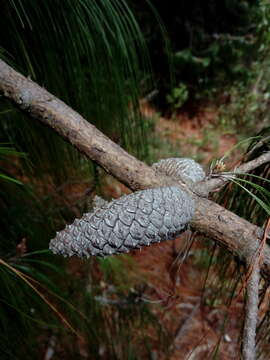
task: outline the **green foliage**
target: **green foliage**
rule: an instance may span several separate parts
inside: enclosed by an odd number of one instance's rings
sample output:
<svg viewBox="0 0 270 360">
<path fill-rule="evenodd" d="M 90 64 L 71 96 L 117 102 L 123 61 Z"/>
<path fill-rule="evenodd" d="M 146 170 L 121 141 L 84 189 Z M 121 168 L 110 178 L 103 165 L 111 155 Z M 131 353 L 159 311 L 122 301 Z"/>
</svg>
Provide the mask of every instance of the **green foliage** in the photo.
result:
<svg viewBox="0 0 270 360">
<path fill-rule="evenodd" d="M 264 226 L 270 213 L 270 199 L 269 184 L 270 164 L 266 163 L 248 174 L 241 174 L 215 196 L 215 200 L 228 209 L 251 222 L 262 227 Z M 224 305 L 230 308 L 237 298 L 239 302 L 239 292 L 245 290 L 247 280 L 244 275 L 246 269 L 239 259 L 232 259 L 232 256 L 226 250 L 213 245 L 212 251 L 207 247 L 208 258 L 211 258 L 205 286 L 207 292 L 204 299 L 208 305 Z M 267 357 L 269 352 L 266 339 L 269 333 L 269 312 L 263 309 L 266 294 L 268 290 L 269 284 L 267 279 L 261 279 L 260 304 L 262 314 L 259 320 L 257 337 L 258 341 L 258 351 L 261 355 L 261 359 Z M 259 133 L 251 140 L 244 157 L 244 161 L 248 161 L 256 158 L 270 149 L 270 143 L 269 139 L 270 131 L 269 126 Z M 230 316 L 225 315 L 224 322 L 227 326 L 230 322 Z M 226 330 L 226 326 L 222 330 L 223 335 Z M 241 332 L 238 337 L 241 338 Z M 241 320 L 239 315 L 239 321 Z M 241 330 L 239 325 L 239 331 Z"/>
<path fill-rule="evenodd" d="M 270 167 L 268 163 L 254 170 L 248 174 L 239 175 L 237 179 L 234 180 L 237 186 L 228 185 L 220 196 L 220 200 L 222 203 L 226 199 L 227 206 L 240 216 L 245 218 L 250 221 L 256 223 L 262 227 L 266 218 L 266 217 L 270 212 L 270 194 L 268 190 L 269 186 L 269 173 Z M 257 157 L 267 149 L 270 150 L 269 132 L 269 128 L 266 128 L 257 135 L 251 143 L 247 151 L 247 155 L 246 160 L 251 160 Z"/>
<path fill-rule="evenodd" d="M 10 157 L 15 156 L 24 156 L 24 154 L 22 153 L 17 152 L 14 148 L 7 146 L 0 146 L 0 162 L 6 160 Z M 17 180 L 12 177 L 8 176 L 5 169 L 0 164 L 0 180 L 4 180 L 13 182 L 17 184 L 22 184 L 21 182 Z M 1 144 L 4 145 L 6 144 Z"/>
<path fill-rule="evenodd" d="M 188 90 L 185 84 L 179 84 L 178 87 L 173 88 L 170 94 L 167 95 L 167 99 L 168 105 L 169 103 L 173 110 L 177 110 L 181 108 L 188 99 L 189 94 L 188 91 Z"/>
<path fill-rule="evenodd" d="M 269 58 L 270 50 L 270 29 L 269 25 L 270 17 L 270 6 L 268 1 L 260 0 L 258 3 L 258 8 L 255 14 L 254 20 L 255 24 L 253 38 L 253 52 L 248 56 L 250 57 L 248 66 L 246 66 L 246 72 L 245 76 L 239 79 L 225 89 L 224 94 L 227 100 L 221 110 L 220 118 L 220 122 L 227 127 L 233 127 L 240 128 L 245 131 L 248 135 L 253 134 L 269 124 L 268 109 L 269 109 L 270 91 L 269 83 L 270 75 L 269 68 L 270 62 Z"/>
<path fill-rule="evenodd" d="M 140 301 L 142 294 L 140 289 L 132 286 L 130 282 L 120 280 L 121 274 L 125 272 L 125 263 L 118 258 L 117 262 L 122 265 L 117 270 L 117 275 L 113 281 L 106 278 L 106 272 L 102 273 L 102 269 L 96 262 L 80 263 L 80 275 L 71 277 L 59 264 L 55 263 L 54 256 L 40 252 L 20 254 L 11 258 L 7 262 L 0 260 L 1 285 L 1 294 L 0 327 L 3 334 L 0 341 L 0 348 L 3 359 L 19 359 L 21 353 L 25 351 L 24 360 L 39 356 L 42 350 L 47 351 L 49 340 L 54 336 L 57 340 L 53 350 L 56 360 L 64 355 L 74 358 L 83 351 L 89 357 L 99 359 L 101 355 L 111 359 L 136 359 L 141 358 L 141 354 L 147 353 L 153 340 L 148 333 L 151 327 L 151 333 L 162 340 L 162 330 L 157 325 L 157 321 L 146 304 Z M 106 266 L 110 270 L 115 269 L 114 258 Z M 165 351 L 161 342 L 160 351 Z M 104 268 L 106 260 L 102 260 Z"/>
<path fill-rule="evenodd" d="M 190 100 L 208 97 L 214 92 L 218 94 L 223 92 L 224 86 L 228 86 L 233 81 L 241 81 L 245 82 L 249 79 L 252 63 L 257 56 L 258 50 L 262 42 L 263 33 L 269 29 L 265 15 L 267 4 L 265 0 L 230 1 L 222 0 L 217 2 L 213 1 L 204 2 L 197 0 L 186 1 L 182 0 L 177 2 L 169 1 L 165 3 L 156 0 L 152 0 L 164 23 L 171 46 L 165 50 L 157 27 L 150 15 L 143 7 L 143 1 L 136 1 L 135 10 L 144 25 L 143 29 L 149 44 L 154 71 L 159 83 L 160 94 L 157 101 L 163 108 L 169 105 L 164 101 L 176 84 L 183 83 L 188 87 Z M 174 81 L 171 83 L 168 69 L 168 55 L 174 71 Z"/>
<path fill-rule="evenodd" d="M 1 55 L 20 71 L 33 79 L 77 110 L 100 129 L 130 151 L 142 156 L 147 152 L 146 137 L 143 142 L 144 126 L 136 109 L 139 92 L 138 84 L 143 76 L 142 70 L 149 66 L 143 38 L 135 19 L 126 4 L 122 0 L 91 1 L 49 1 L 37 3 L 31 0 L 21 1 L 1 1 L 0 6 L 5 16 L 0 25 L 0 37 Z M 32 169 L 35 173 L 44 172 L 44 165 L 58 178 L 66 178 L 68 171 L 63 164 L 68 163 L 80 169 L 82 160 L 74 149 L 57 136 L 52 130 L 23 117 L 5 102 L 1 100 L 0 106 L 1 122 L 0 134 L 1 140 L 15 143 L 18 148 L 27 153 L 33 165 Z M 141 56 L 138 55 L 137 48 L 141 49 Z"/>
<path fill-rule="evenodd" d="M 269 63 L 268 59 L 262 62 L 254 64 L 253 73 L 254 78 L 249 81 L 248 84 L 239 83 L 234 85 L 225 91 L 225 94 L 230 102 L 222 106 L 220 110 L 219 121 L 221 125 L 228 129 L 234 128 L 243 130 L 246 135 L 251 135 L 258 131 L 269 124 L 268 112 L 270 97 L 269 78 L 270 80 Z"/>
</svg>

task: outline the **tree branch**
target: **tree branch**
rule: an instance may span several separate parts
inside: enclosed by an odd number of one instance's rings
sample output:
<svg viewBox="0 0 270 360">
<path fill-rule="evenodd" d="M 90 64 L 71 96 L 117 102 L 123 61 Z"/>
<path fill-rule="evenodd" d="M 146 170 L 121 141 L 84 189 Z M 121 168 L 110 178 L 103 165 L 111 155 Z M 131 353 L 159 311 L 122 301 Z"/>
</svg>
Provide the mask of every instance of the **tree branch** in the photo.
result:
<svg viewBox="0 0 270 360">
<path fill-rule="evenodd" d="M 245 318 L 245 322 L 243 332 L 243 345 L 242 352 L 243 360 L 256 360 L 256 332 L 258 319 L 259 305 L 259 295 L 260 273 L 261 253 L 266 243 L 268 233 L 270 226 L 270 219 L 269 217 L 264 230 L 263 238 L 259 249 L 255 256 L 249 259 L 249 265 L 247 271 L 247 292 Z"/>
<path fill-rule="evenodd" d="M 252 265 L 251 263 L 252 268 L 251 272 L 247 285 L 247 296 L 245 310 L 245 321 L 243 335 L 243 348 L 242 352 L 243 360 L 256 360 L 256 331 L 258 315 L 259 295 L 260 269 L 259 261 L 259 257 L 257 257 Z"/>
<path fill-rule="evenodd" d="M 270 150 L 261 155 L 257 158 L 241 165 L 235 169 L 231 172 L 225 172 L 214 174 L 215 176 L 210 179 L 206 179 L 194 185 L 194 191 L 199 194 L 207 194 L 221 188 L 232 179 L 236 177 L 238 174 L 242 174 L 247 173 L 253 170 L 266 163 L 270 162 Z"/>
<path fill-rule="evenodd" d="M 0 92 L 7 98 L 13 101 L 19 108 L 28 113 L 31 117 L 40 121 L 50 127 L 72 144 L 81 152 L 97 163 L 123 183 L 133 190 L 144 189 L 166 185 L 171 185 L 175 181 L 158 173 L 153 169 L 129 154 L 108 138 L 76 112 L 69 107 L 63 102 L 35 83 L 17 72 L 0 59 Z M 192 228 L 211 238 L 227 248 L 243 260 L 249 259 L 256 251 L 259 246 L 259 240 L 262 236 L 263 230 L 236 215 L 213 202 L 199 196 L 192 194 L 196 202 L 197 210 L 191 224 Z M 270 274 L 270 248 L 266 246 L 264 252 L 264 270 Z M 191 192 L 184 184 L 178 183 L 186 191 Z"/>
<path fill-rule="evenodd" d="M 155 171 L 142 162 L 126 152 L 119 146 L 113 142 L 76 112 L 63 102 L 35 83 L 14 70 L 0 59 L 0 93 L 11 100 L 21 109 L 29 114 L 32 118 L 37 119 L 53 129 L 64 138 L 72 144 L 81 152 L 104 168 L 108 173 L 112 174 L 116 177 L 123 183 L 134 190 L 144 189 L 157 186 L 160 186 L 160 181 L 155 174 Z"/>
</svg>

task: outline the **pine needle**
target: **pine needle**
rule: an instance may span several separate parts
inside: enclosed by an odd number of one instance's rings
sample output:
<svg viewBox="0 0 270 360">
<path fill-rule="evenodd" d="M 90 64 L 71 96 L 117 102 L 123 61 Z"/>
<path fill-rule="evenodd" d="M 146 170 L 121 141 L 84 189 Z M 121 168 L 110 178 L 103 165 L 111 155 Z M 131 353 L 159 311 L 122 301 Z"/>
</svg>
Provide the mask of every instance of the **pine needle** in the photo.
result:
<svg viewBox="0 0 270 360">
<path fill-rule="evenodd" d="M 29 280 L 33 281 L 35 280 L 31 278 L 20 271 L 16 269 L 12 266 L 10 265 L 2 259 L 0 259 L 0 264 L 1 264 L 7 268 L 15 274 L 22 280 L 46 303 L 56 314 L 69 329 L 80 338 L 82 338 L 81 337 L 68 321 L 57 309 Z"/>
</svg>

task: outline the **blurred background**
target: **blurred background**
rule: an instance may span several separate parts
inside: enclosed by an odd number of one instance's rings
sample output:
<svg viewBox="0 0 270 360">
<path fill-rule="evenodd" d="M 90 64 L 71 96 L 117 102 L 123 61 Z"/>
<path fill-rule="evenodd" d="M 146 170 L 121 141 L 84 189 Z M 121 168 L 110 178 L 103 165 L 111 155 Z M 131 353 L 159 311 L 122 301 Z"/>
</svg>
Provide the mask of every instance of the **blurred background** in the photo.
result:
<svg viewBox="0 0 270 360">
<path fill-rule="evenodd" d="M 243 264 L 211 240 L 188 231 L 178 239 L 125 255 L 90 260 L 63 259 L 50 253 L 48 243 L 56 232 L 91 208 L 93 197 L 97 194 L 108 200 L 129 193 L 128 189 L 78 152 L 50 129 L 25 115 L 0 95 L 0 356 L 2 360 L 27 359 L 120 359 L 239 359 L 245 293 Z M 270 101 L 270 7 L 268 0 L 165 1 L 129 0 L 0 0 L 0 58 L 63 100 L 122 147 L 148 164 L 165 157 L 190 157 L 201 163 L 207 172 L 214 170 L 219 158 L 224 169 L 230 169 L 241 161 L 257 156 L 270 147 L 269 105 Z M 252 178 L 240 184 L 230 184 L 213 198 L 219 203 L 255 224 L 263 226 L 269 210 L 269 193 L 264 178 L 269 177 L 269 163 L 255 170 Z M 259 332 L 257 338 L 260 360 L 269 357 L 269 297 L 268 280 L 261 280 Z"/>
</svg>

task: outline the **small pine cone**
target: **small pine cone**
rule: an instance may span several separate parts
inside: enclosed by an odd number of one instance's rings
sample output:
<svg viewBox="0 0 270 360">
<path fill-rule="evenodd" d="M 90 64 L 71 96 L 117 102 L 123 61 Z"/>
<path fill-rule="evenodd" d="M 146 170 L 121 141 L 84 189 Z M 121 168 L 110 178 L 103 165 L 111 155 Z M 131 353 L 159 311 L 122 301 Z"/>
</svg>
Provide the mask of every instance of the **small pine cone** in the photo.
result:
<svg viewBox="0 0 270 360">
<path fill-rule="evenodd" d="M 76 255 L 80 257 L 89 257 L 90 255 L 103 256 L 122 253 L 161 241 L 173 239 L 181 233 L 193 216 L 195 209 L 195 205 L 193 199 L 180 188 L 175 186 L 163 187 L 140 191 L 127 195 L 103 205 L 99 208 L 95 208 L 93 212 L 84 214 L 81 219 L 76 219 L 71 225 L 67 225 L 65 229 L 57 233 L 55 238 L 50 241 L 50 249 L 55 253 L 65 256 L 69 256 Z"/>
<path fill-rule="evenodd" d="M 193 183 L 203 180 L 206 176 L 204 171 L 200 164 L 199 164 L 192 159 L 186 158 L 169 158 L 167 159 L 163 159 L 152 165 L 152 167 L 160 172 L 164 173 L 169 176 L 182 179 L 185 183 L 189 184 L 190 182 Z"/>
</svg>

